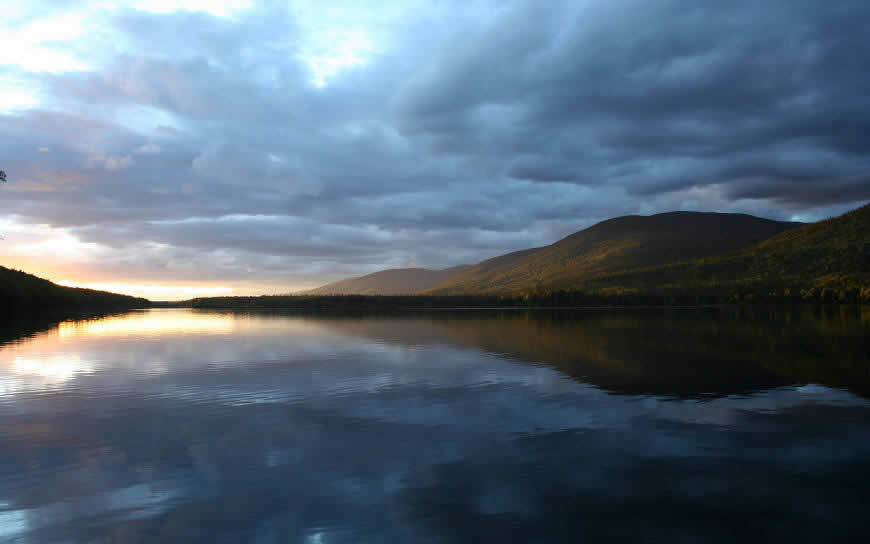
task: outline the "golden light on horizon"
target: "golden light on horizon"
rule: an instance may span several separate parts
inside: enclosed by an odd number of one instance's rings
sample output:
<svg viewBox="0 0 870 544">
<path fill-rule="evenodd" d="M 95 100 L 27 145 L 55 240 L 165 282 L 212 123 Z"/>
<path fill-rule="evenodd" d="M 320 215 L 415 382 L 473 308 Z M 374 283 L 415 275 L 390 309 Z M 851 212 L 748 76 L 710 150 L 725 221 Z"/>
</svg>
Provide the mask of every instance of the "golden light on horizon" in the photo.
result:
<svg viewBox="0 0 870 544">
<path fill-rule="evenodd" d="M 205 286 L 171 285 L 150 283 L 102 282 L 79 282 L 63 280 L 55 283 L 65 286 L 99 290 L 146 298 L 150 300 L 164 300 L 168 301 L 183 300 L 200 297 L 227 296 L 234 294 L 234 288 L 223 286 Z"/>
<path fill-rule="evenodd" d="M 119 259 L 127 261 L 129 256 L 115 254 L 115 250 L 97 243 L 82 242 L 73 233 L 44 224 L 26 225 L 9 218 L 0 218 L 0 235 L 3 241 L 0 245 L 0 265 L 32 274 L 63 286 L 92 289 L 145 298 L 154 301 L 176 301 L 202 297 L 227 296 L 252 296 L 289 293 L 316 287 L 320 284 L 300 284 L 293 282 L 242 279 L 230 285 L 198 279 L 194 270 L 180 270 L 178 279 L 165 276 L 165 269 L 161 269 L 159 278 L 149 279 L 149 273 L 154 272 L 146 267 L 116 266 Z M 115 265 L 106 268 L 99 264 L 109 262 Z M 145 245 L 150 248 L 159 252 L 160 248 Z"/>
</svg>

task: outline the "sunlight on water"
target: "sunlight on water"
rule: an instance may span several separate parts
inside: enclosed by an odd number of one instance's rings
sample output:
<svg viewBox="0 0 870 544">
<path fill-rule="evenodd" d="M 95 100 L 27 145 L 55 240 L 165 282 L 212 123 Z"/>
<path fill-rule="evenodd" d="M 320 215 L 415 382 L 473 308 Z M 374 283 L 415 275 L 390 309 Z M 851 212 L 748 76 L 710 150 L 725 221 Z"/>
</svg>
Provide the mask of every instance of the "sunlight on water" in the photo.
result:
<svg viewBox="0 0 870 544">
<path fill-rule="evenodd" d="M 77 321 L 66 321 L 58 324 L 58 333 L 61 338 L 79 335 L 98 336 L 114 336 L 205 333 L 230 333 L 234 327 L 234 317 L 229 314 L 208 314 L 184 312 L 170 310 L 160 311 L 141 312 L 115 317 L 109 317 L 97 320 Z"/>
<path fill-rule="evenodd" d="M 93 372 L 94 366 L 89 362 L 83 361 L 78 357 L 73 355 L 65 357 L 52 357 L 37 361 L 36 360 L 20 357 L 16 357 L 13 365 L 13 372 L 17 374 L 30 375 L 36 375 L 58 381 L 65 381 L 80 373 Z"/>
</svg>

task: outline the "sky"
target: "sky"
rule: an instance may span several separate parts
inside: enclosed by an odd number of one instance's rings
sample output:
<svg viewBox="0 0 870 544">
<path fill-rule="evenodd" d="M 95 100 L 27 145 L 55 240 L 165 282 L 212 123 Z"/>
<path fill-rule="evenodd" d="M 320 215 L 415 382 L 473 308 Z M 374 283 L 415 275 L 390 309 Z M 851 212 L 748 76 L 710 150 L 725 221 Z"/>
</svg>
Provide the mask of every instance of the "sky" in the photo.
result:
<svg viewBox="0 0 870 544">
<path fill-rule="evenodd" d="M 812 221 L 834 216 L 870 201 L 870 43 L 870 4 L 864 0 L 787 0 L 707 2 L 692 0 L 443 0 L 439 1 L 263 0 L 34 0 L 4 3 L 0 26 L 0 164 L 9 179 L 0 189 L 0 263 L 66 283 L 165 299 L 207 295 L 286 293 L 386 268 L 416 266 L 442 268 L 546 244 L 612 216 L 680 210 L 739 212 L 777 219 Z"/>
</svg>

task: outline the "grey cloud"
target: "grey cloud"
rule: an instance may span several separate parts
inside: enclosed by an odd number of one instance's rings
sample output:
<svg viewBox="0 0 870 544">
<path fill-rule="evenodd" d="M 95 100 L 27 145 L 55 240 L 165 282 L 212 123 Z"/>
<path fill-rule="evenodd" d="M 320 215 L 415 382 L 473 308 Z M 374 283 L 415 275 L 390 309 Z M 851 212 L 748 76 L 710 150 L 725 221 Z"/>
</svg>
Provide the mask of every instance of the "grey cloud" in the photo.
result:
<svg viewBox="0 0 870 544">
<path fill-rule="evenodd" d="M 571 181 L 587 184 L 614 183 L 607 171 L 612 164 L 648 160 L 635 192 L 644 194 L 661 161 L 715 159 L 710 171 L 691 171 L 691 180 L 658 187 L 658 191 L 679 189 L 695 184 L 742 183 L 739 177 L 720 176 L 721 166 L 748 152 L 764 151 L 785 142 L 799 142 L 806 153 L 829 152 L 835 160 L 830 173 L 836 178 L 867 167 L 866 159 L 854 164 L 867 143 L 865 128 L 870 124 L 866 104 L 870 80 L 852 59 L 863 58 L 870 47 L 855 21 L 866 21 L 870 11 L 863 2 L 831 7 L 819 2 L 731 3 L 713 6 L 670 0 L 666 2 L 617 2 L 573 9 L 569 2 L 553 9 L 565 15 L 555 23 L 535 17 L 541 6 L 523 3 L 485 34 L 515 38 L 510 44 L 484 38 L 442 60 L 424 83 L 406 87 L 401 110 L 403 126 L 410 133 L 422 132 L 436 138 L 473 142 L 490 127 L 477 112 L 493 103 L 523 113 L 513 114 L 522 119 L 507 141 L 493 151 L 507 157 L 512 148 L 535 149 L 524 140 L 547 142 L 548 146 L 526 156 L 524 164 L 507 170 L 507 174 L 539 181 Z M 596 136 L 598 151 L 605 150 L 605 161 L 563 161 L 564 138 L 577 139 L 577 131 L 562 132 L 565 126 Z M 510 32 L 518 21 L 535 21 L 549 32 Z M 772 168 L 764 178 L 775 188 L 782 179 Z M 780 184 L 775 196 L 788 199 L 789 184 Z M 854 192 L 843 194 L 839 202 L 855 200 Z M 808 190 L 802 205 L 812 204 L 812 192 Z M 672 178 L 690 177 L 674 171 Z M 482 150 L 465 148 L 471 155 Z"/>
</svg>

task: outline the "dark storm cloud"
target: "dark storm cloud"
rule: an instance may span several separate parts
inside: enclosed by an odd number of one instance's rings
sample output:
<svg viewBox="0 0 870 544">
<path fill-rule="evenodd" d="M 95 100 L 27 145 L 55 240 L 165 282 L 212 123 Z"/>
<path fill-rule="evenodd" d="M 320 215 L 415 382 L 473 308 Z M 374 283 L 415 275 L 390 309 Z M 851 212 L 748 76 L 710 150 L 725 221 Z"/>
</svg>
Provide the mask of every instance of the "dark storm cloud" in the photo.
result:
<svg viewBox="0 0 870 544">
<path fill-rule="evenodd" d="M 200 12 L 145 13 L 127 9 L 93 16 L 105 32 L 89 39 L 99 51 L 91 71 L 22 75 L 21 69 L 1 68 L 0 73 L 38 82 L 43 97 L 39 109 L 0 115 L 0 157 L 12 181 L 3 191 L 4 208 L 20 220 L 75 228 L 76 236 L 117 248 L 152 242 L 179 250 L 227 251 L 239 260 L 258 254 L 283 260 L 288 277 L 315 282 L 291 260 L 308 259 L 307 270 L 371 271 L 359 263 L 446 265 L 478 260 L 506 250 L 540 245 L 609 216 L 684 208 L 755 213 L 777 218 L 825 216 L 870 199 L 870 76 L 863 65 L 870 52 L 865 26 L 870 20 L 870 5 L 856 0 L 701 3 L 684 0 L 612 2 L 487 2 L 416 9 L 378 30 L 379 47 L 360 65 L 345 68 L 315 87 L 306 55 L 307 34 L 294 11 L 271 1 L 225 19 Z"/>
<path fill-rule="evenodd" d="M 859 64 L 870 52 L 870 43 L 862 30 L 870 15 L 870 7 L 861 2 L 827 4 L 820 2 L 743 2 L 712 5 L 673 1 L 583 4 L 565 3 L 554 9 L 563 15 L 543 31 L 509 32 L 509 28 L 539 21 L 540 5 L 526 4 L 509 11 L 467 47 L 456 47 L 423 76 L 400 101 L 401 121 L 408 132 L 426 134 L 434 140 L 477 139 L 491 127 L 482 111 L 496 106 L 511 112 L 520 121 L 493 152 L 509 156 L 518 149 L 526 156 L 506 174 L 536 181 L 560 180 L 592 185 L 620 183 L 633 193 L 650 194 L 701 185 L 728 184 L 727 195 L 770 198 L 800 206 L 814 205 L 818 193 L 831 202 L 850 202 L 870 197 L 866 181 L 854 179 L 867 168 L 870 78 Z M 794 174 L 783 174 L 779 154 L 785 144 L 796 154 L 826 154 L 824 175 L 798 172 L 797 176 L 816 178 L 792 194 Z M 826 180 L 853 179 L 856 186 L 836 197 Z M 748 156 L 755 157 L 755 173 L 742 176 L 731 164 L 745 162 Z M 636 175 L 622 177 L 611 170 L 634 164 Z M 662 167 L 667 173 L 667 181 L 656 180 Z M 474 131 L 465 130 L 468 119 L 474 119 Z M 579 155 L 566 161 L 566 151 Z M 676 160 L 686 167 L 671 168 Z M 755 190 L 760 182 L 767 190 Z"/>
</svg>

